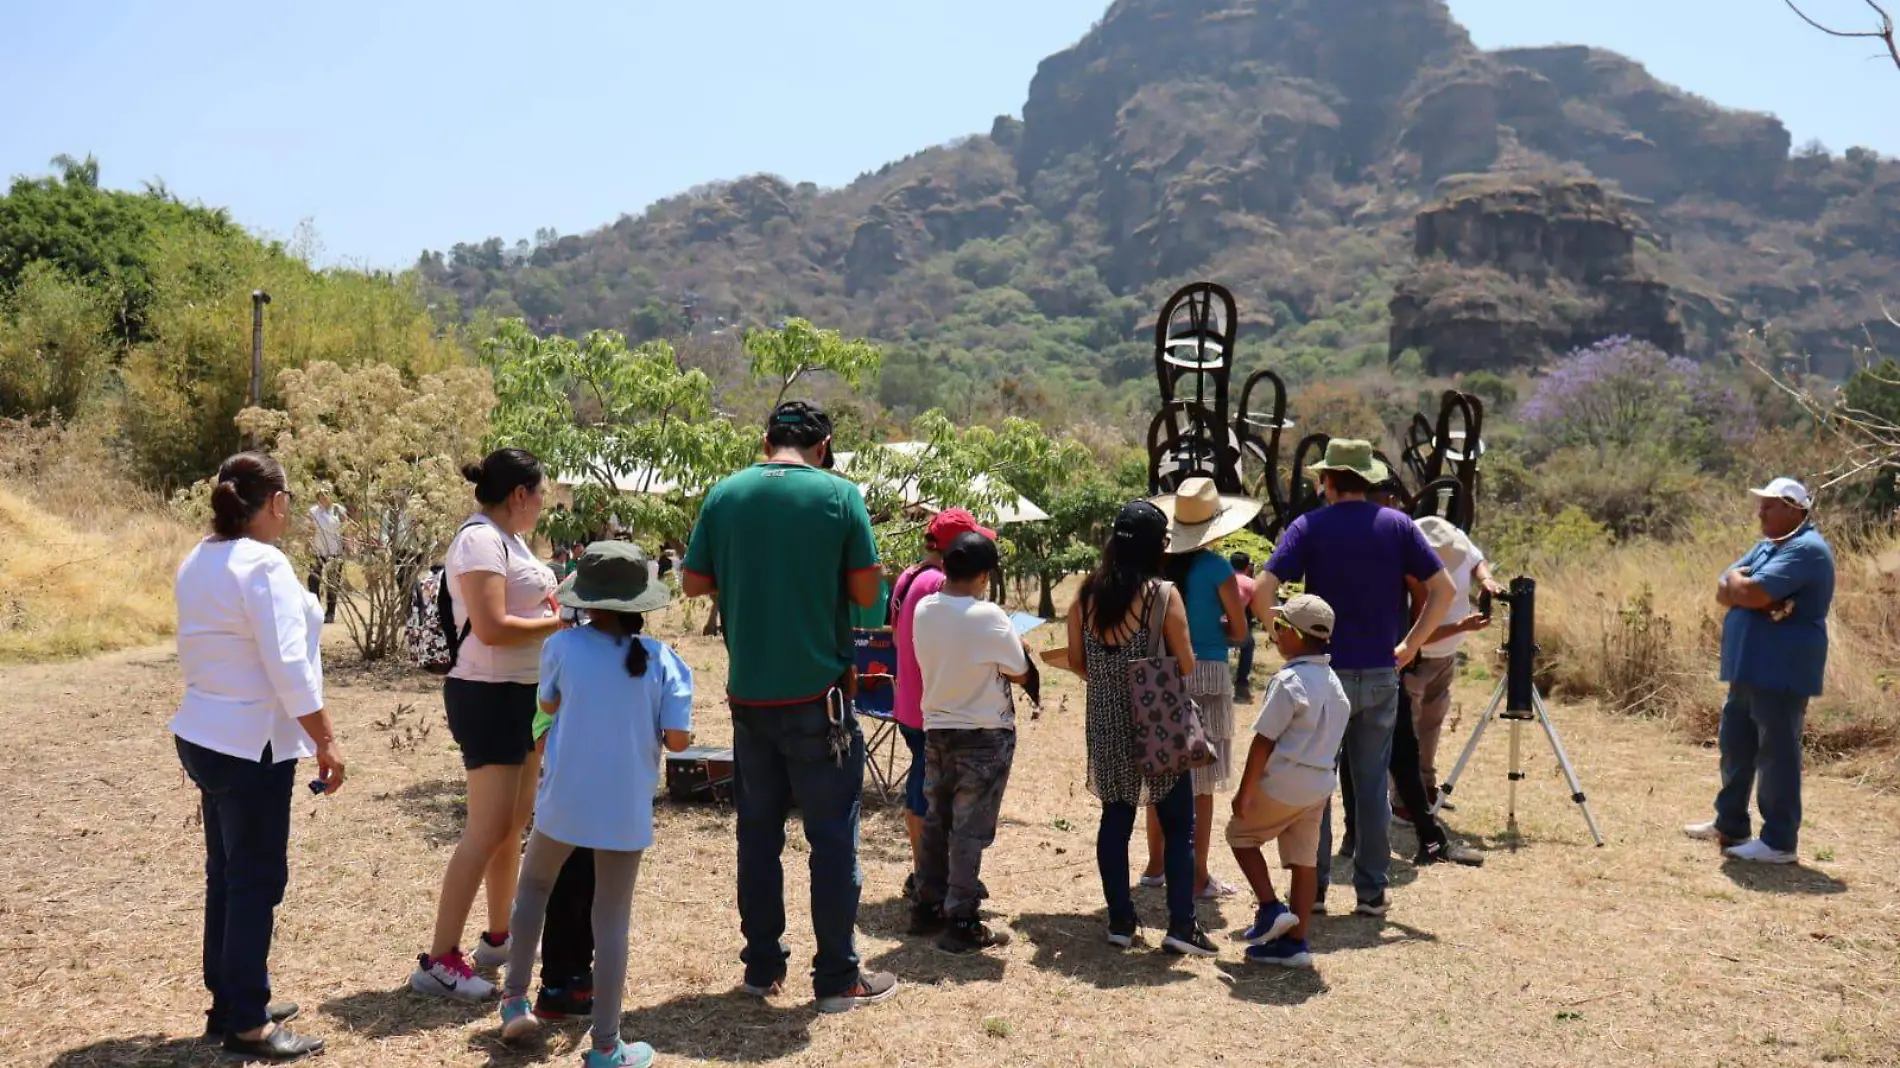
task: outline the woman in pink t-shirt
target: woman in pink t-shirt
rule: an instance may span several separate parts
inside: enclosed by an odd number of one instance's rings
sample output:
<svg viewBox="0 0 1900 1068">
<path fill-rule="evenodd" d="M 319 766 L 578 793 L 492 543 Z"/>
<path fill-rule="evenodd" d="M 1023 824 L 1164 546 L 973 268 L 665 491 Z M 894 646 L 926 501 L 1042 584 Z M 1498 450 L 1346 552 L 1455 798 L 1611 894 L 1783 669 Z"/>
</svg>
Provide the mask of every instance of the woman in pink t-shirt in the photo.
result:
<svg viewBox="0 0 1900 1068">
<path fill-rule="evenodd" d="M 906 829 L 913 856 L 913 871 L 905 882 L 904 893 L 907 898 L 914 892 L 916 868 L 926 806 L 924 790 L 925 738 L 921 706 L 923 687 L 921 672 L 913 643 L 915 609 L 923 599 L 939 591 L 944 583 L 940 551 L 962 533 L 975 531 L 994 539 L 994 532 L 980 526 L 967 510 L 955 508 L 940 512 L 932 520 L 925 534 L 925 555 L 923 561 L 906 569 L 894 583 L 891 601 L 893 640 L 898 657 L 894 716 L 912 756 L 906 784 Z"/>
</svg>

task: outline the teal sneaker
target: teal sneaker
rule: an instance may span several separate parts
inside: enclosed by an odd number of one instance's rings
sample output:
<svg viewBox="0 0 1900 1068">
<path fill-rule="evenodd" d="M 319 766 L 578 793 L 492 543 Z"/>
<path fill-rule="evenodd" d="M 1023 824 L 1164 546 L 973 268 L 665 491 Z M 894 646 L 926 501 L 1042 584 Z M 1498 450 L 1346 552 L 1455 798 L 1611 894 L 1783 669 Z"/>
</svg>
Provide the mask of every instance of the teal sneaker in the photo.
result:
<svg viewBox="0 0 1900 1068">
<path fill-rule="evenodd" d="M 530 1010 L 528 998 L 523 996 L 504 998 L 500 1004 L 501 1032 L 504 1041 L 513 1042 L 527 1037 L 537 1031 L 541 1023 Z"/>
<path fill-rule="evenodd" d="M 621 1041 L 613 1051 L 590 1049 L 583 1056 L 583 1068 L 648 1068 L 653 1062 L 656 1054 L 644 1041 L 631 1044 Z"/>
</svg>

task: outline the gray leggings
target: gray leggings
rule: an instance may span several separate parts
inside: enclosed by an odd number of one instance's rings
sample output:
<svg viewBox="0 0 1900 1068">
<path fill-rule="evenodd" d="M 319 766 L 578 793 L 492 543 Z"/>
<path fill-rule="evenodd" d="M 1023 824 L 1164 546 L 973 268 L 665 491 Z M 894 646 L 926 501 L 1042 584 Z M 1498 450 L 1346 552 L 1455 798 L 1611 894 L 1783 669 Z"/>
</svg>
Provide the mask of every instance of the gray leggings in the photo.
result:
<svg viewBox="0 0 1900 1068">
<path fill-rule="evenodd" d="M 595 991 L 592 1032 L 596 1048 L 612 1048 L 620 1039 L 619 1027 L 628 960 L 632 898 L 642 856 L 640 851 L 595 850 L 595 890 L 591 915 L 595 946 Z M 536 951 L 541 941 L 548 901 L 561 868 L 576 847 L 549 837 L 536 829 L 530 837 L 521 865 L 517 892 L 511 916 L 511 947 L 502 993 L 506 998 L 525 997 L 531 980 Z"/>
</svg>

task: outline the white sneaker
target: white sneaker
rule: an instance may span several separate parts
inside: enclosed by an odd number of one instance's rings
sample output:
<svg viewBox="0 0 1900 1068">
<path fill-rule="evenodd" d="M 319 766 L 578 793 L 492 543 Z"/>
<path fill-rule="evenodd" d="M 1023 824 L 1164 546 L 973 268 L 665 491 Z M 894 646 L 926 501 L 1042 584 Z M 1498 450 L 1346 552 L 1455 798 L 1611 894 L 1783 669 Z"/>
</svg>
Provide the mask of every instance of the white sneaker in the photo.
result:
<svg viewBox="0 0 1900 1068">
<path fill-rule="evenodd" d="M 478 969 L 499 969 L 508 962 L 512 938 L 511 934 L 500 946 L 491 945 L 484 934 L 478 936 L 476 949 L 472 959 L 474 967 Z"/>
<path fill-rule="evenodd" d="M 1700 841 L 1723 841 L 1724 837 L 1719 830 L 1715 821 L 1711 820 L 1706 822 L 1689 824 L 1682 827 L 1682 833 L 1690 839 Z"/>
<path fill-rule="evenodd" d="M 1747 841 L 1724 850 L 1724 855 L 1732 859 L 1748 862 L 1770 864 L 1794 864 L 1799 859 L 1796 853 L 1777 850 L 1769 847 L 1758 838 L 1752 838 Z"/>
<path fill-rule="evenodd" d="M 418 957 L 418 965 L 410 977 L 411 990 L 425 995 L 470 1002 L 484 1001 L 494 996 L 496 989 L 493 984 L 477 976 L 458 949 L 439 958 L 431 958 L 425 954 Z"/>
<path fill-rule="evenodd" d="M 1148 875 L 1144 874 L 1139 877 L 1137 885 L 1142 888 L 1161 888 L 1166 886 L 1166 875 Z"/>
</svg>

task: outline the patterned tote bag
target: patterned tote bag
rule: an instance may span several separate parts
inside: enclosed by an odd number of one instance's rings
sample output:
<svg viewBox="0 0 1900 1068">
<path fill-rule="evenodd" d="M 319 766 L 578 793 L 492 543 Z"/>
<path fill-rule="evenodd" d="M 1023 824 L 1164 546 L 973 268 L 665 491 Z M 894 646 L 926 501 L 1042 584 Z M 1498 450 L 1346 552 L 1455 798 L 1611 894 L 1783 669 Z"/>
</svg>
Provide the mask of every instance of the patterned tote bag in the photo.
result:
<svg viewBox="0 0 1900 1068">
<path fill-rule="evenodd" d="M 1151 778 L 1178 775 L 1216 762 L 1216 755 L 1208 741 L 1198 706 L 1189 695 L 1177 661 L 1165 649 L 1164 624 L 1174 585 L 1161 581 L 1152 599 L 1148 621 L 1149 645 L 1147 657 L 1128 660 L 1127 667 L 1134 731 L 1134 757 L 1138 774 Z"/>
</svg>

